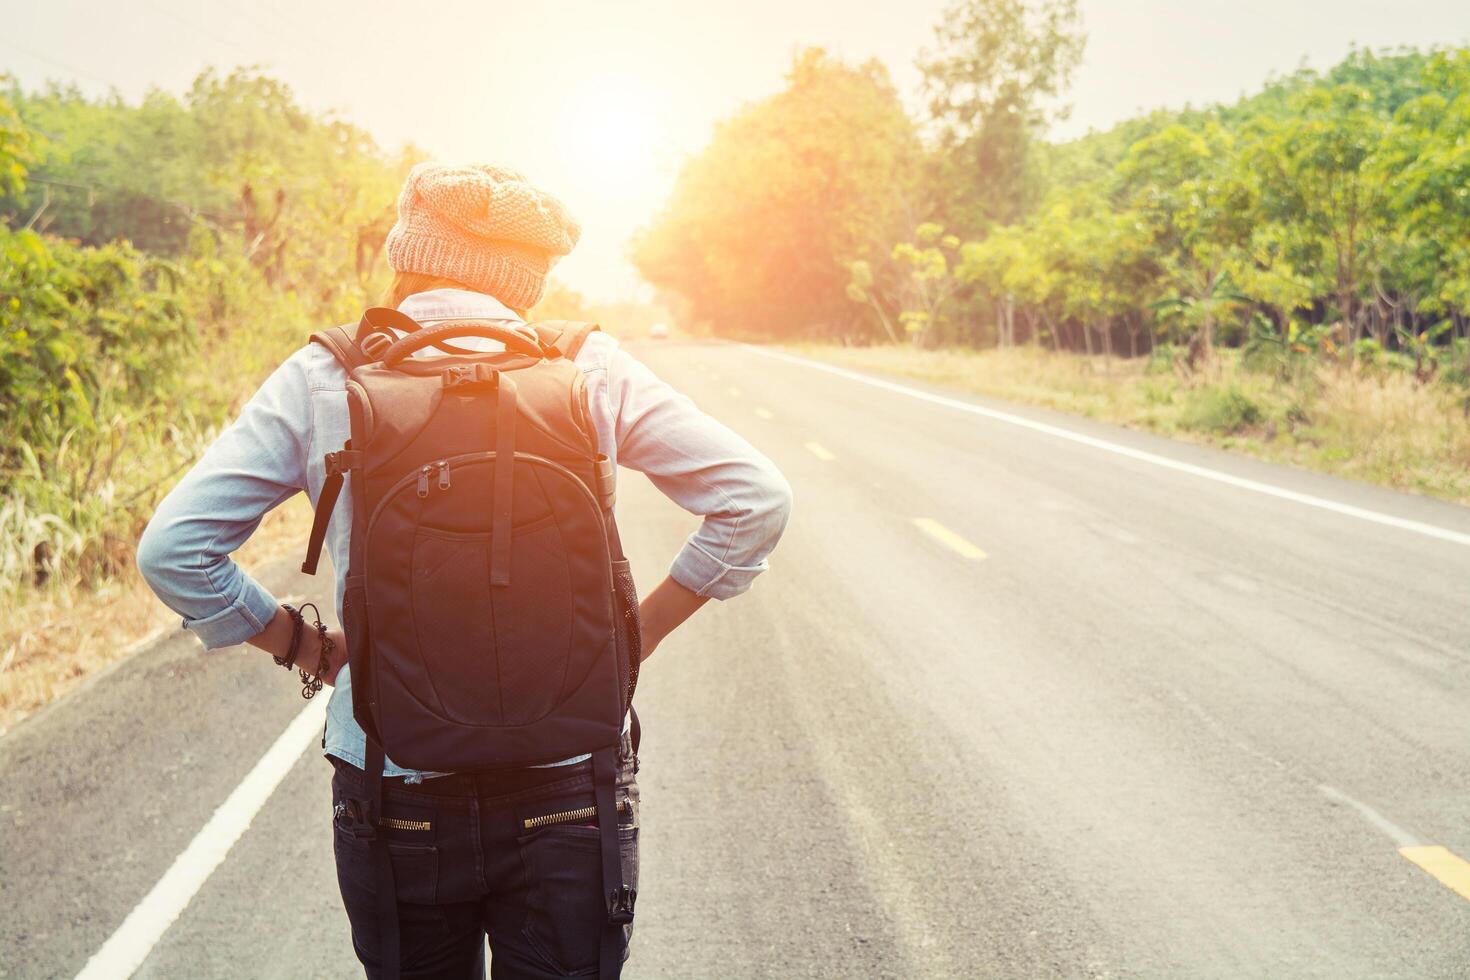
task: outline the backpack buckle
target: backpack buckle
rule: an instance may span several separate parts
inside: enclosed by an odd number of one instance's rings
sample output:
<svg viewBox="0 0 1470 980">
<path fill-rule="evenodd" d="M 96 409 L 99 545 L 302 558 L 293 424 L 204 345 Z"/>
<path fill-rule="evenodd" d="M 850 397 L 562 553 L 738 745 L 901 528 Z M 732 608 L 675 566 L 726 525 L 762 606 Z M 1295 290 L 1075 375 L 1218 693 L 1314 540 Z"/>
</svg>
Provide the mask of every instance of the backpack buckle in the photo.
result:
<svg viewBox="0 0 1470 980">
<path fill-rule="evenodd" d="M 395 337 L 378 329 L 363 336 L 358 342 L 359 348 L 374 361 L 381 360 L 385 351 L 393 344 Z"/>
<path fill-rule="evenodd" d="M 442 373 L 443 386 L 447 389 L 479 385 L 498 386 L 499 373 L 489 365 L 481 363 L 470 364 L 449 366 Z"/>
<path fill-rule="evenodd" d="M 377 836 L 375 822 L 366 818 L 370 808 L 366 801 L 347 799 L 338 804 L 335 809 L 341 827 L 355 839 L 372 841 Z"/>
<path fill-rule="evenodd" d="M 362 453 L 360 451 L 344 449 L 340 451 L 326 453 L 324 459 L 326 475 L 330 476 L 344 474 L 361 466 Z"/>
<path fill-rule="evenodd" d="M 624 884 L 617 890 L 609 892 L 609 923 L 617 925 L 628 925 L 634 921 L 634 906 L 636 901 L 637 889 Z"/>
</svg>

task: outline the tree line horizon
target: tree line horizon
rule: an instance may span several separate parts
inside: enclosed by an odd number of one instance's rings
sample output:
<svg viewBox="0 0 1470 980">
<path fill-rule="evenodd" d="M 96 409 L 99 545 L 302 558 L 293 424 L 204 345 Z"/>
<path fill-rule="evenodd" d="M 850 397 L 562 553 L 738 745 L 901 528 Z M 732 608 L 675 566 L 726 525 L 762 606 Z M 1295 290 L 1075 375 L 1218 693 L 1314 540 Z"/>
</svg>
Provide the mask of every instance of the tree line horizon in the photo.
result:
<svg viewBox="0 0 1470 980">
<path fill-rule="evenodd" d="M 1046 140 L 1084 46 L 1075 0 L 958 0 L 935 28 L 935 44 L 919 58 L 925 105 L 911 115 L 880 62 L 847 63 L 816 47 L 797 52 L 782 90 L 722 120 L 708 146 L 682 167 L 667 205 L 634 242 L 634 265 L 684 321 L 716 333 L 750 338 L 977 347 L 1034 345 L 1104 355 L 1168 352 L 1188 371 L 1228 346 L 1277 362 L 1297 357 L 1390 362 L 1465 383 L 1470 365 L 1470 48 L 1354 50 L 1330 70 L 1296 70 L 1231 104 L 1156 110 L 1064 143 Z"/>
<path fill-rule="evenodd" d="M 879 61 L 849 64 L 815 48 L 797 53 L 783 89 L 720 122 L 709 145 L 683 166 L 665 207 L 635 239 L 631 258 L 682 325 L 736 337 L 981 348 L 1024 344 L 1102 354 L 1151 354 L 1188 373 L 1227 346 L 1296 381 L 1320 364 L 1382 365 L 1464 393 L 1470 373 L 1470 49 L 1354 51 L 1332 69 L 1288 74 L 1231 105 L 1158 110 L 1064 143 L 1045 139 L 1083 48 L 1074 0 L 960 0 L 947 11 L 920 63 L 926 100 L 910 114 Z M 0 581 L 0 594 L 30 584 L 102 579 L 127 566 L 132 539 L 161 489 L 273 366 L 324 322 L 348 322 L 376 298 L 387 277 L 380 252 L 403 176 L 425 154 L 411 146 L 388 152 L 351 122 L 300 106 L 287 84 L 249 68 L 201 74 L 181 96 L 154 89 L 135 103 L 52 83 L 31 91 L 0 79 Z M 563 286 L 547 300 L 563 316 L 589 307 Z M 651 312 L 622 305 L 604 310 L 631 323 Z"/>
</svg>

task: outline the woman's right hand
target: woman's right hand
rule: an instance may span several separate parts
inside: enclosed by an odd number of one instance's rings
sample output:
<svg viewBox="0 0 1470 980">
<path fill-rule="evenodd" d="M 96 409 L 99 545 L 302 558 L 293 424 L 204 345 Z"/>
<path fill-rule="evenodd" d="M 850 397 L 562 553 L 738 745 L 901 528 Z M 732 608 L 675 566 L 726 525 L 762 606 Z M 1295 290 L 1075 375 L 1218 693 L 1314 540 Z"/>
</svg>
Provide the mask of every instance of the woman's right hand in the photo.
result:
<svg viewBox="0 0 1470 980">
<path fill-rule="evenodd" d="M 709 599 L 698 595 L 677 582 L 671 577 L 666 577 L 657 587 L 640 601 L 640 635 L 641 641 L 640 662 L 648 659 L 662 640 L 697 611 Z"/>
</svg>

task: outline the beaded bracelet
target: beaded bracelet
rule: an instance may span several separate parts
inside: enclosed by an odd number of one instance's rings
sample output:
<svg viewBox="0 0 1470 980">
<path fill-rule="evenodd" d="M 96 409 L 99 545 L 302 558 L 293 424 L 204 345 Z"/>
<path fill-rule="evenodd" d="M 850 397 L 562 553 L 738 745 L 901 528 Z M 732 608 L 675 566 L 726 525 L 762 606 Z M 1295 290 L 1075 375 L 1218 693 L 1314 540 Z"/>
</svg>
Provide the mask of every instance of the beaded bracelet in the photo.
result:
<svg viewBox="0 0 1470 980">
<path fill-rule="evenodd" d="M 319 640 L 319 654 L 315 672 L 310 674 L 305 668 L 299 668 L 299 676 L 302 683 L 302 699 L 310 700 L 321 690 L 324 684 L 322 677 L 330 667 L 330 652 L 334 647 L 334 643 L 327 634 L 328 630 L 320 619 L 319 609 L 312 603 L 304 603 L 302 618 L 304 622 L 304 609 L 309 606 L 313 611 L 314 624 Z"/>
</svg>

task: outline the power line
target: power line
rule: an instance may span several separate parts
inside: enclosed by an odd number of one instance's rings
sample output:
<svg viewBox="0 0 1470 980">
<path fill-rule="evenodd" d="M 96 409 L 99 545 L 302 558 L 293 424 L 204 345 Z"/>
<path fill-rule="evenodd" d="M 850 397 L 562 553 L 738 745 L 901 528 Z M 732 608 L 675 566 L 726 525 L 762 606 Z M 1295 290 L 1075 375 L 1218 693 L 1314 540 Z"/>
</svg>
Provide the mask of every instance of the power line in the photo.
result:
<svg viewBox="0 0 1470 980">
<path fill-rule="evenodd" d="M 284 32 L 276 28 L 266 19 L 241 15 L 233 17 L 237 22 L 246 24 L 261 34 L 267 34 L 290 47 L 300 54 L 311 60 L 318 60 L 323 48 L 330 48 L 341 54 L 340 48 L 320 38 L 314 39 L 315 48 L 309 47 L 302 41 L 303 32 L 298 36 Z M 277 19 L 284 23 L 288 23 L 288 18 L 272 5 L 261 2 L 262 6 L 275 15 Z"/>
<path fill-rule="evenodd" d="M 313 49 L 305 50 L 309 57 L 316 59 L 323 49 L 329 50 L 344 60 L 353 60 L 360 59 L 360 54 L 347 50 L 334 40 L 322 35 L 311 36 L 312 32 L 300 28 L 298 22 L 269 0 L 257 0 L 258 5 L 273 13 L 280 22 L 287 25 L 293 32 L 293 36 L 310 37 Z"/>
<path fill-rule="evenodd" d="M 322 49 L 331 49 L 340 55 L 343 51 L 340 47 L 321 38 L 313 39 L 314 48 L 307 45 L 302 39 L 277 29 L 266 21 L 248 16 L 226 5 L 221 9 L 229 12 L 229 16 L 235 23 L 248 26 L 262 36 L 267 36 L 291 48 L 300 55 L 313 60 L 319 58 Z M 243 50 L 237 37 L 229 37 L 186 17 L 157 0 L 143 0 L 147 6 L 195 32 L 233 46 L 238 53 Z M 289 21 L 277 8 L 267 5 L 267 9 L 274 13 L 283 22 Z"/>
<path fill-rule="evenodd" d="M 76 75 L 86 77 L 115 89 L 121 89 L 119 85 L 92 72 L 69 64 L 60 60 L 35 51 L 17 43 L 12 39 L 5 37 L 0 37 L 0 44 L 17 51 L 39 62 L 45 63 Z"/>
<path fill-rule="evenodd" d="M 147 7 L 170 18 L 180 24 L 202 35 L 213 39 L 236 49 L 237 54 L 241 53 L 238 40 L 221 34 L 209 28 L 204 27 L 169 8 L 151 0 L 143 0 Z M 254 57 L 247 57 L 246 61 L 255 61 Z"/>
</svg>

